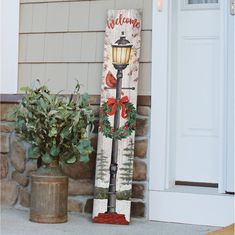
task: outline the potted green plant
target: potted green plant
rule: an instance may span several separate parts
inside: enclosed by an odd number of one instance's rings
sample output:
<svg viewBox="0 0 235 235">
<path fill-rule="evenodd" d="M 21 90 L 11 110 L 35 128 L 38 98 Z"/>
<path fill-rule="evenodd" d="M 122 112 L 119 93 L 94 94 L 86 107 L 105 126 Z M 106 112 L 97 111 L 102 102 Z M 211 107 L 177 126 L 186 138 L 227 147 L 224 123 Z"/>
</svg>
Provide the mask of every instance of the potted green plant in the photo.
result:
<svg viewBox="0 0 235 235">
<path fill-rule="evenodd" d="M 93 121 L 93 113 L 88 100 L 88 94 L 79 94 L 80 85 L 77 84 L 73 94 L 68 97 L 57 94 L 51 94 L 47 86 L 38 84 L 36 88 L 32 88 L 28 87 L 24 88 L 26 94 L 23 98 L 14 112 L 16 119 L 16 131 L 23 140 L 31 144 L 28 152 L 30 157 L 34 158 L 41 159 L 42 165 L 31 178 L 31 197 L 30 220 L 35 222 L 46 223 L 61 223 L 67 221 L 67 208 L 68 178 L 63 173 L 61 169 L 65 163 L 72 164 L 78 161 L 85 162 L 89 161 L 89 155 L 92 151 L 91 143 L 89 139 L 89 134 Z"/>
</svg>

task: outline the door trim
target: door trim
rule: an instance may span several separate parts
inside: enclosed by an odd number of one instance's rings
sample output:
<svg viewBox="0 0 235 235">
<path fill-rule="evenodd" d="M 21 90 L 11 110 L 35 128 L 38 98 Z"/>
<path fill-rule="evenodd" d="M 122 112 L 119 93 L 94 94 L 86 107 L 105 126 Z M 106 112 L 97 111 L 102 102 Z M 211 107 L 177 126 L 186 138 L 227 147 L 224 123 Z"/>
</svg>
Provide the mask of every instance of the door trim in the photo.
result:
<svg viewBox="0 0 235 235">
<path fill-rule="evenodd" d="M 0 61 L 2 68 L 1 67 L 0 80 L 1 80 L 0 93 L 4 93 L 6 94 L 13 93 L 17 93 L 18 79 L 18 58 L 19 36 L 19 18 L 20 0 L 0 0 L 0 32 L 1 36 L 0 41 Z"/>
<path fill-rule="evenodd" d="M 149 165 L 149 195 L 150 199 L 149 212 L 149 218 L 152 220 L 157 220 L 171 222 L 183 222 L 187 223 L 187 219 L 183 221 L 181 210 L 173 212 L 178 213 L 179 217 L 175 213 L 175 218 L 182 218 L 182 220 L 178 220 L 172 218 L 170 209 L 160 206 L 164 201 L 169 199 L 169 203 L 171 202 L 169 198 L 169 189 L 174 186 L 174 174 L 173 169 L 174 159 L 170 159 L 169 148 L 170 150 L 170 137 L 169 133 L 170 115 L 170 89 L 171 85 L 170 74 L 170 59 L 171 45 L 170 41 L 171 35 L 171 13 L 172 11 L 171 0 L 166 0 L 163 2 L 162 11 L 157 11 L 157 1 L 153 0 L 152 14 L 153 18 L 152 27 L 152 61 L 151 110 L 150 146 L 149 152 L 150 156 Z M 220 206 L 217 205 L 216 200 L 211 200 L 211 203 L 205 204 L 204 210 L 209 210 L 211 213 L 211 217 L 202 221 L 199 218 L 201 214 L 195 213 L 194 219 L 189 222 L 197 225 L 199 220 L 201 224 L 223 226 L 233 221 L 233 203 L 234 199 L 220 193 L 225 193 L 225 176 L 226 170 L 225 158 L 220 158 L 219 189 L 213 197 L 209 194 L 205 193 L 199 189 L 195 194 L 195 189 L 189 192 L 178 194 L 174 201 L 174 205 L 180 204 L 185 207 L 182 200 L 186 197 L 191 198 L 198 198 L 196 201 L 191 200 L 190 207 L 193 213 L 194 209 L 201 204 L 199 198 L 209 202 L 211 198 L 215 197 L 220 199 Z M 215 213 L 211 210 L 211 206 L 221 208 L 224 206 L 228 208 L 230 217 L 225 221 L 218 221 Z M 223 28 L 227 23 L 227 1 L 221 1 L 220 6 L 224 10 L 221 10 L 221 20 Z M 221 63 L 227 63 L 227 51 L 223 49 L 226 45 L 221 45 Z M 223 31 L 224 38 L 223 42 L 227 40 L 227 30 Z M 226 146 L 224 143 L 224 148 L 220 149 L 226 157 Z M 227 133 L 224 131 L 224 141 L 226 142 Z M 226 87 L 224 87 L 224 94 L 226 94 Z M 224 126 L 227 125 L 226 120 L 224 120 Z M 226 74 L 224 69 L 221 73 Z M 227 70 L 227 65 L 223 67 Z M 187 218 L 187 214 L 183 214 Z"/>
<path fill-rule="evenodd" d="M 167 145 L 169 141 L 167 141 L 167 137 L 168 105 L 168 76 L 168 69 L 169 63 L 168 59 L 169 43 L 169 11 L 167 10 L 169 6 L 169 0 L 164 1 L 162 12 L 158 12 L 156 2 L 157 1 L 153 0 L 153 4 L 152 11 L 153 16 L 152 27 L 153 25 L 152 34 L 152 67 L 151 100 L 151 104 L 150 141 L 150 156 L 149 173 L 150 177 L 149 186 L 150 190 L 164 190 L 166 187 L 167 166 L 167 157 L 168 159 Z M 157 123 L 157 125 L 153 124 Z"/>
<path fill-rule="evenodd" d="M 229 13 L 228 20 L 228 46 L 229 44 L 228 53 L 228 86 L 229 88 L 227 94 L 228 92 L 228 100 L 227 104 L 228 120 L 227 131 L 228 135 L 227 144 L 228 144 L 227 151 L 227 168 L 231 168 L 226 172 L 227 176 L 225 181 L 226 187 L 226 191 L 230 192 L 234 192 L 234 178 L 232 179 L 228 179 L 228 177 L 232 175 L 234 176 L 234 169 L 230 166 L 234 166 L 234 157 L 235 159 L 234 152 L 235 140 L 234 136 L 235 128 L 234 124 L 235 122 L 235 102 L 234 104 L 235 98 L 235 92 L 234 94 L 235 88 L 235 55 L 234 57 L 235 49 L 235 29 L 234 31 L 235 23 L 235 16 L 230 14 Z M 233 172 L 229 172 L 232 171 L 233 169 Z"/>
</svg>

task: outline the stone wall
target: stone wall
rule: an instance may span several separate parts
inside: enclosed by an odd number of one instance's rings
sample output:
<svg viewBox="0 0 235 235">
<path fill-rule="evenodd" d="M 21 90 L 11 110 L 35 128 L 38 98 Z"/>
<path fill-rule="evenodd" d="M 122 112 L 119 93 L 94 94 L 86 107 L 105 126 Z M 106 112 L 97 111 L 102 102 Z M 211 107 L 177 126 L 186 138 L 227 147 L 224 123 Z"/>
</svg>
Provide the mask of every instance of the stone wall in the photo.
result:
<svg viewBox="0 0 235 235">
<path fill-rule="evenodd" d="M 30 176 L 37 168 L 37 160 L 29 159 L 27 151 L 28 149 L 28 144 L 21 141 L 19 139 L 14 131 L 14 120 L 10 119 L 7 114 L 10 108 L 18 104 L 14 103 L 1 103 L 0 106 L 1 113 L 0 130 L 0 164 L 1 186 L 1 206 L 11 206 L 22 209 L 29 208 L 30 202 Z M 147 164 L 146 160 L 148 140 L 148 131 L 149 125 L 150 107 L 145 105 L 138 105 L 137 130 L 136 130 L 135 153 L 133 183 L 132 198 L 131 213 L 132 217 L 146 217 L 147 197 L 146 198 L 147 186 Z M 88 164 L 80 163 L 79 162 L 73 165 L 66 165 L 63 170 L 69 177 L 69 191 L 68 210 L 73 212 L 86 213 L 92 213 L 94 182 L 95 170 L 96 152 L 92 153 L 90 158 L 90 162 Z M 96 127 L 92 137 L 92 143 L 95 150 L 97 146 L 98 114 L 99 105 L 92 105 L 95 114 L 97 118 Z"/>
</svg>

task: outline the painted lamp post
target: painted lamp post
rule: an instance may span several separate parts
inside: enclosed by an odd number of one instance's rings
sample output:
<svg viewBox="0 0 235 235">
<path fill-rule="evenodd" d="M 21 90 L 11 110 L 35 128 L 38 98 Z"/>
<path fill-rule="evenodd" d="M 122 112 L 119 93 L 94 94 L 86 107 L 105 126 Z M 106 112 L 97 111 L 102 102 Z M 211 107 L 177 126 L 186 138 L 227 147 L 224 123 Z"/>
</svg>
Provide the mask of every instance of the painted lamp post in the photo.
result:
<svg viewBox="0 0 235 235">
<path fill-rule="evenodd" d="M 120 103 L 119 102 L 121 98 L 122 86 L 123 71 L 129 64 L 130 57 L 132 45 L 126 38 L 123 31 L 122 34 L 118 40 L 112 46 L 112 62 L 114 67 L 117 71 L 116 95 L 116 103 Z M 118 159 L 118 147 L 119 141 L 117 138 L 113 138 L 112 141 L 112 149 L 110 169 L 110 175 L 108 195 L 107 212 L 108 213 L 116 213 L 116 179 L 118 167 L 117 161 Z M 116 130 L 120 125 L 120 110 L 117 108 L 114 115 L 114 130 Z"/>
</svg>

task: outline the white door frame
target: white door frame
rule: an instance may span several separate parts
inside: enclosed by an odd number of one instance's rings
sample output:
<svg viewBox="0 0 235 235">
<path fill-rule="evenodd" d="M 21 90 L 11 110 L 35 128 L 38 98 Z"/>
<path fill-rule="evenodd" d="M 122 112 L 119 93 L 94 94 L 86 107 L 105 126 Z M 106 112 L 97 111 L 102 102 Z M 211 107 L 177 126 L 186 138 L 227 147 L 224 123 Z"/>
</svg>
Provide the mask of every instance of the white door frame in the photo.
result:
<svg viewBox="0 0 235 235">
<path fill-rule="evenodd" d="M 17 93 L 18 75 L 18 56 L 19 34 L 19 16 L 20 0 L 0 0 L 0 36 L 1 34 L 0 41 L 0 93 L 7 93 L 12 94 Z"/>
<path fill-rule="evenodd" d="M 151 95 L 152 104 L 151 107 L 151 131 L 150 146 L 149 183 L 149 197 L 150 201 L 149 210 L 149 216 L 150 220 L 154 220 L 185 223 L 200 224 L 223 226 L 233 222 L 234 218 L 233 204 L 234 200 L 233 196 L 222 194 L 225 190 L 225 159 L 220 159 L 219 192 L 214 189 L 205 189 L 197 188 L 197 190 L 183 187 L 173 187 L 174 183 L 174 173 L 172 173 L 172 163 L 169 152 L 169 142 L 170 134 L 169 127 L 170 117 L 169 113 L 170 109 L 169 101 L 170 93 L 170 54 L 171 50 L 170 46 L 171 18 L 171 0 L 153 0 L 152 15 L 153 13 L 152 50 L 152 81 L 151 86 L 152 90 Z M 220 1 L 220 7 L 222 7 L 221 19 L 222 29 L 227 23 L 227 1 Z M 221 45 L 221 63 L 227 62 L 227 52 L 223 49 L 226 45 Z M 221 149 L 225 156 L 226 152 L 225 148 Z M 224 37 L 227 37 L 227 31 L 223 32 Z M 200 208 L 197 214 L 192 212 L 196 212 L 197 208 Z M 220 71 L 225 75 L 225 71 Z M 228 133 L 224 133 L 225 138 Z"/>
<path fill-rule="evenodd" d="M 229 193 L 230 192 L 234 191 L 235 185 L 234 186 L 235 180 L 234 176 L 232 179 L 234 164 L 234 148 L 235 144 L 234 131 L 235 125 L 234 127 L 235 119 L 235 92 L 234 94 L 235 88 L 235 61 L 234 57 L 235 51 L 235 29 L 234 31 L 235 23 L 235 16 L 229 15 L 228 22 L 229 23 L 228 28 L 228 36 L 229 34 L 228 42 L 229 46 L 228 53 L 228 77 L 233 78 L 228 81 L 229 85 L 228 83 L 229 88 L 227 94 L 228 92 L 228 102 L 227 106 L 228 114 L 228 120 L 229 118 L 227 129 L 228 134 L 228 138 L 227 143 L 228 143 L 227 152 L 227 169 L 228 167 L 226 182 L 226 189 Z"/>
</svg>

